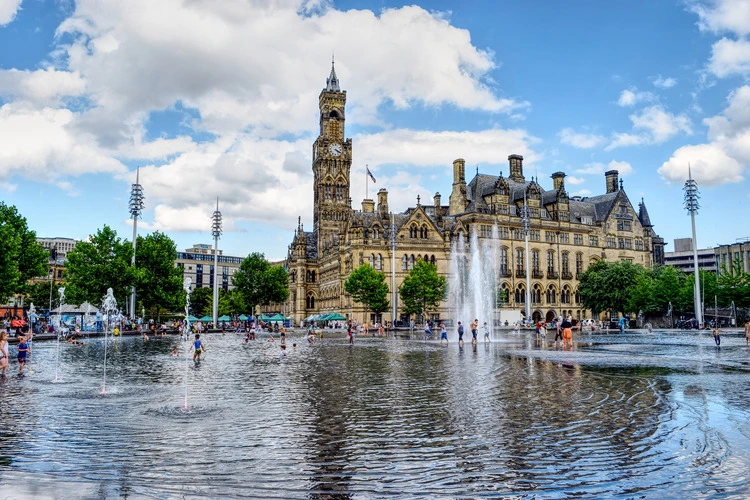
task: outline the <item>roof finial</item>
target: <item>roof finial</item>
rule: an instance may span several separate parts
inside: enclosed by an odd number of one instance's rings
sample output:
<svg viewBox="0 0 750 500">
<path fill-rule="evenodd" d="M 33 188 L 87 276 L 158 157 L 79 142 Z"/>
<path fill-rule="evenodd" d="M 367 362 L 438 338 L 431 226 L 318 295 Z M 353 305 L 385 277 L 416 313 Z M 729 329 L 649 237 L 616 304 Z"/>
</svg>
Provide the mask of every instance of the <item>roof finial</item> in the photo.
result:
<svg viewBox="0 0 750 500">
<path fill-rule="evenodd" d="M 334 68 L 335 62 L 333 52 L 332 53 L 332 65 L 331 72 L 329 76 L 326 81 L 326 91 L 332 91 L 339 92 L 340 90 L 339 81 L 336 75 L 335 70 L 335 66 Z"/>
<path fill-rule="evenodd" d="M 621 191 L 623 188 L 623 179 L 620 179 L 619 182 L 619 186 Z"/>
<path fill-rule="evenodd" d="M 420 195 L 417 195 L 417 205 L 418 207 L 421 206 L 420 201 Z"/>
</svg>

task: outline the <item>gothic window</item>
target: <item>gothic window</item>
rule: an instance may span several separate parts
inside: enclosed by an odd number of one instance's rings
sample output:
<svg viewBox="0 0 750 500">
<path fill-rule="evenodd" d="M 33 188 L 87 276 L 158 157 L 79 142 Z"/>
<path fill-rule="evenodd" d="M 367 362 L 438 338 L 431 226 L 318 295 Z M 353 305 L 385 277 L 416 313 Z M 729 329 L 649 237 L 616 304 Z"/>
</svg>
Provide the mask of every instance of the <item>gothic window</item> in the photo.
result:
<svg viewBox="0 0 750 500">
<path fill-rule="evenodd" d="M 415 258 L 414 254 L 411 254 L 410 259 L 409 266 L 409 270 L 413 269 L 415 264 Z"/>
<path fill-rule="evenodd" d="M 500 273 L 503 275 L 507 275 L 508 269 L 508 251 L 507 247 L 502 247 L 500 250 Z"/>
<path fill-rule="evenodd" d="M 579 253 L 576 254 L 576 271 L 577 275 L 579 275 L 583 273 L 583 254 L 579 252 Z"/>
<path fill-rule="evenodd" d="M 555 271 L 555 255 L 554 251 L 549 251 L 547 254 L 547 259 L 548 273 L 554 273 Z"/>
<path fill-rule="evenodd" d="M 542 290 L 540 285 L 539 284 L 535 284 L 532 288 L 531 295 L 532 303 L 536 304 L 540 304 L 542 300 Z"/>
<path fill-rule="evenodd" d="M 519 271 L 523 271 L 524 269 L 524 250 L 519 248 L 520 249 L 516 249 L 516 270 Z"/>
<path fill-rule="evenodd" d="M 562 290 L 560 298 L 560 302 L 564 304 L 570 304 L 571 302 L 571 293 L 570 288 L 566 285 L 565 285 Z"/>
<path fill-rule="evenodd" d="M 404 271 L 408 270 L 408 256 L 406 255 L 404 255 L 402 259 L 402 270 Z"/>
<path fill-rule="evenodd" d="M 432 255 L 430 259 L 430 263 L 433 265 L 436 265 L 436 260 L 434 255 Z"/>
<path fill-rule="evenodd" d="M 306 308 L 309 309 L 314 309 L 315 307 L 315 298 L 313 294 L 309 294 L 306 299 Z"/>
<path fill-rule="evenodd" d="M 556 290 L 554 286 L 550 285 L 547 290 L 547 295 L 546 299 L 548 304 L 552 304 L 556 303 Z"/>
<path fill-rule="evenodd" d="M 540 260 L 539 251 L 537 250 L 533 250 L 531 251 L 532 263 L 532 271 L 539 271 L 540 265 Z"/>
<path fill-rule="evenodd" d="M 377 228 L 376 228 L 372 230 L 372 238 L 374 239 L 378 239 L 379 235 L 379 232 Z"/>
<path fill-rule="evenodd" d="M 523 284 L 519 284 L 516 288 L 515 293 L 515 302 L 518 303 L 525 303 L 526 301 L 526 294 L 525 287 Z"/>
<path fill-rule="evenodd" d="M 567 252 L 563 252 L 562 255 L 562 270 L 561 268 L 562 273 L 569 273 L 569 253 Z"/>
<path fill-rule="evenodd" d="M 428 255 L 425 254 L 423 258 L 424 262 L 428 263 L 429 261 Z"/>
<path fill-rule="evenodd" d="M 370 267 L 374 269 L 374 258 L 375 260 L 374 254 L 371 254 L 369 257 L 369 263 Z"/>
<path fill-rule="evenodd" d="M 382 270 L 382 255 L 380 254 L 378 254 L 375 259 L 375 269 L 378 270 Z"/>
</svg>

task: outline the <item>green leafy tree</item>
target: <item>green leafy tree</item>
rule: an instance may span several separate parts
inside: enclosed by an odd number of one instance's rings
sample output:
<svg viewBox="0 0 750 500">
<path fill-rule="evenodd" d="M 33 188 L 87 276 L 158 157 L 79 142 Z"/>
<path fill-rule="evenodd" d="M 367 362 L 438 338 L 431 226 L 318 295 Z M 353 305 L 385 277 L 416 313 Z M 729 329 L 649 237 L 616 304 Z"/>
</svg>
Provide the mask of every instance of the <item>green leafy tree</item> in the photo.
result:
<svg viewBox="0 0 750 500">
<path fill-rule="evenodd" d="M 52 309 L 58 307 L 59 303 L 59 295 L 56 288 L 49 282 L 40 282 L 30 285 L 27 294 L 27 303 L 33 303 L 37 311 L 48 309 L 50 304 L 50 296 L 52 300 Z M 50 293 L 51 289 L 53 293 Z"/>
<path fill-rule="evenodd" d="M 212 288 L 204 287 L 193 289 L 190 296 L 190 313 L 198 318 L 212 314 L 213 300 L 213 292 Z"/>
<path fill-rule="evenodd" d="M 254 314 L 256 306 L 267 305 L 271 303 L 280 303 L 286 301 L 289 295 L 288 282 L 288 276 L 286 270 L 280 266 L 272 266 L 265 258 L 263 254 L 255 252 L 244 259 L 239 268 L 232 277 L 234 287 L 242 297 L 245 305 L 250 309 L 250 313 Z"/>
<path fill-rule="evenodd" d="M 445 277 L 438 274 L 436 266 L 427 262 L 421 261 L 416 262 L 413 269 L 409 271 L 403 282 L 399 288 L 403 311 L 407 314 L 416 314 L 425 315 L 427 311 L 437 308 L 441 302 L 445 297 L 447 289 L 447 281 Z"/>
<path fill-rule="evenodd" d="M 388 310 L 390 304 L 388 298 L 389 289 L 385 281 L 385 277 L 384 273 L 374 270 L 368 263 L 364 263 L 353 271 L 347 280 L 344 284 L 345 291 L 351 295 L 354 301 L 363 304 L 367 310 L 380 314 Z"/>
<path fill-rule="evenodd" d="M 596 314 L 605 311 L 617 311 L 624 314 L 637 311 L 633 310 L 633 303 L 630 296 L 635 288 L 639 277 L 645 272 L 643 267 L 626 261 L 622 262 L 616 262 L 598 261 L 590 266 L 581 276 L 579 284 L 579 292 L 582 305 Z"/>
<path fill-rule="evenodd" d="M 151 311 L 157 318 L 162 312 L 176 311 L 184 307 L 185 293 L 182 287 L 182 270 L 175 266 L 176 246 L 173 240 L 163 233 L 157 231 L 143 238 L 139 236 L 136 241 L 136 297 L 140 305 Z"/>
<path fill-rule="evenodd" d="M 247 312 L 247 310 L 242 295 L 236 290 L 227 290 L 219 289 L 219 301 L 218 312 L 219 316 L 224 315 L 231 315 L 236 316 Z"/>
<path fill-rule="evenodd" d="M 131 291 L 131 287 L 136 281 L 137 273 L 130 263 L 132 254 L 132 244 L 126 240 L 119 238 L 114 230 L 106 225 L 86 241 L 77 243 L 74 249 L 68 254 L 66 268 L 64 276 L 67 283 L 65 295 L 67 303 L 80 304 L 86 301 L 96 305 L 100 304 L 107 292 L 107 288 L 112 288 L 114 296 L 122 310 Z"/>
<path fill-rule="evenodd" d="M 16 207 L 0 202 L 0 301 L 5 302 L 14 294 L 27 292 L 31 278 L 47 275 L 48 253 L 36 240 L 36 233 L 28 229 L 26 219 L 19 214 Z"/>
<path fill-rule="evenodd" d="M 727 307 L 734 301 L 736 307 L 750 307 L 750 274 L 743 272 L 739 261 L 734 261 L 731 267 L 722 266 L 722 267 L 717 279 L 717 294 L 721 305 Z"/>
</svg>

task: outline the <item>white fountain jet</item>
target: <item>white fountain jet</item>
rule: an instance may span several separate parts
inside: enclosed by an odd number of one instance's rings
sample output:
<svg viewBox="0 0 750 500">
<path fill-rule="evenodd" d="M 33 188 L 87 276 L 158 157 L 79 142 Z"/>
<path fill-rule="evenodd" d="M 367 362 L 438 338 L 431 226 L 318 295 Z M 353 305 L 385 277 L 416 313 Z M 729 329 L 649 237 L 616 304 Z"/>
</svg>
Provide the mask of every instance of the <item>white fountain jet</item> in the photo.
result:
<svg viewBox="0 0 750 500">
<path fill-rule="evenodd" d="M 117 310 L 117 302 L 113 294 L 113 289 L 108 287 L 106 295 L 103 299 L 102 304 L 102 308 L 106 315 L 106 324 L 104 328 L 105 337 L 104 340 L 104 357 L 103 380 L 101 394 L 106 394 L 107 355 L 107 331 L 110 324 L 110 320 Z"/>
<path fill-rule="evenodd" d="M 55 329 L 57 342 L 56 349 L 56 356 L 55 375 L 54 382 L 59 382 L 59 361 L 60 341 L 60 337 L 62 329 L 62 311 L 64 303 L 65 295 L 65 287 L 59 287 L 58 291 L 60 299 L 58 309 L 57 324 L 57 328 Z"/>
<path fill-rule="evenodd" d="M 476 318 L 479 322 L 479 330 L 483 332 L 483 323 L 487 323 L 492 339 L 495 326 L 495 314 L 499 282 L 499 254 L 500 240 L 497 225 L 493 224 L 490 234 L 483 234 L 481 238 L 477 232 L 477 226 L 473 224 L 468 245 L 462 232 L 451 244 L 449 271 L 449 309 L 455 312 L 454 323 L 461 321 L 467 331 L 470 323 Z"/>
<path fill-rule="evenodd" d="M 185 355 L 184 391 L 184 405 L 183 409 L 186 411 L 189 410 L 188 399 L 188 365 L 189 353 L 190 331 L 191 333 L 189 316 L 190 304 L 190 296 L 192 280 L 188 277 L 186 277 L 183 283 L 183 287 L 186 293 L 185 320 L 182 335 L 183 335 Z"/>
</svg>

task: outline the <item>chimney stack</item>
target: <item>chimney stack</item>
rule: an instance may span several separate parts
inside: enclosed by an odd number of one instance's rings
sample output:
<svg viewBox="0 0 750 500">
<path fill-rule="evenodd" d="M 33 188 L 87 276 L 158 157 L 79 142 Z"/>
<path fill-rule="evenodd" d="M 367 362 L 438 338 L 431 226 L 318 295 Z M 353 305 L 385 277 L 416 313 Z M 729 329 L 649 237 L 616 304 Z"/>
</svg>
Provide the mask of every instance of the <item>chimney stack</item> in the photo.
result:
<svg viewBox="0 0 750 500">
<path fill-rule="evenodd" d="M 370 199 L 364 199 L 362 202 L 362 212 L 365 213 L 374 213 L 375 205 L 374 201 Z"/>
<path fill-rule="evenodd" d="M 618 178 L 619 174 L 618 170 L 611 170 L 606 172 L 605 171 L 606 187 L 606 192 L 609 193 L 618 192 Z"/>
<path fill-rule="evenodd" d="M 517 182 L 526 182 L 523 173 L 523 156 L 515 154 L 508 156 L 510 167 L 510 178 Z"/>
<path fill-rule="evenodd" d="M 566 174 L 562 172 L 556 172 L 551 175 L 551 177 L 553 180 L 553 185 L 555 190 L 557 190 L 561 188 L 564 190 L 564 179 L 566 176 Z"/>
<path fill-rule="evenodd" d="M 378 213 L 381 218 L 386 218 L 389 216 L 388 199 L 388 193 L 385 188 L 381 188 L 378 192 Z"/>
</svg>

